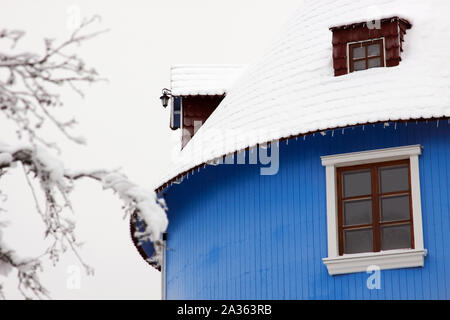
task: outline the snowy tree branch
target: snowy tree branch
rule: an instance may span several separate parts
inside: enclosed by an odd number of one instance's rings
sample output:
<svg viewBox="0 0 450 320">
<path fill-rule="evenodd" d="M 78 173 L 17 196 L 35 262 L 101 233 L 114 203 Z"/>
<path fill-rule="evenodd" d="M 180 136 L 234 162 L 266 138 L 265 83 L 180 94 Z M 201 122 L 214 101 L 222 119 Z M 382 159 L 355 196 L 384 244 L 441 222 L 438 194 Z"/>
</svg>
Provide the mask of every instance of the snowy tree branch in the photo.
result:
<svg viewBox="0 0 450 320">
<path fill-rule="evenodd" d="M 74 118 L 67 121 L 59 120 L 54 111 L 64 105 L 60 96 L 61 89 L 66 87 L 85 97 L 79 84 L 88 84 L 103 80 L 94 68 L 88 68 L 80 57 L 72 52 L 73 47 L 106 31 L 85 32 L 87 27 L 99 20 L 97 16 L 83 21 L 79 27 L 64 41 L 59 43 L 49 39 L 44 39 L 45 51 L 39 54 L 29 52 L 13 53 L 0 53 L 0 112 L 7 120 L 15 125 L 17 137 L 25 143 L 16 145 L 0 144 L 0 178 L 9 170 L 19 164 L 23 169 L 26 181 L 35 203 L 36 210 L 45 225 L 45 238 L 51 240 L 49 246 L 41 256 L 27 259 L 19 257 L 15 251 L 9 248 L 2 236 L 2 229 L 6 226 L 0 223 L 0 274 L 7 275 L 15 269 L 18 277 L 18 288 L 25 298 L 49 298 L 49 293 L 41 283 L 38 276 L 42 266 L 42 258 L 47 257 L 55 264 L 68 249 L 76 255 L 88 274 L 93 274 L 93 269 L 84 262 L 79 253 L 80 244 L 76 241 L 74 221 L 63 213 L 73 209 L 69 197 L 76 181 L 85 178 L 99 182 L 105 190 L 110 189 L 124 201 L 125 217 L 137 213 L 146 226 L 145 230 L 136 235 L 140 241 L 153 241 L 156 251 L 155 260 L 160 264 L 162 247 L 161 236 L 167 227 L 166 204 L 158 198 L 153 190 L 148 191 L 132 182 L 123 174 L 115 170 L 75 171 L 68 169 L 52 152 L 59 149 L 54 142 L 46 140 L 40 133 L 44 124 L 49 122 L 66 138 L 78 144 L 84 143 L 84 139 L 73 134 L 72 130 L 77 123 Z M 21 31 L 1 30 L 0 40 L 9 40 L 13 50 L 26 33 Z M 0 283 L 0 298 L 5 296 Z M 5 195 L 0 189 L 0 200 Z"/>
<path fill-rule="evenodd" d="M 0 245 L 0 274 L 7 275 L 14 268 L 17 272 L 17 276 L 19 280 L 18 285 L 18 289 L 26 299 L 32 299 L 33 297 L 44 298 L 49 298 L 49 292 L 41 283 L 38 276 L 38 272 L 42 270 L 41 262 L 39 258 L 31 259 L 22 259 L 16 256 L 13 250 L 5 250 L 5 245 Z M 2 286 L 0 284 L 0 297 L 5 298 L 2 290 Z"/>
<path fill-rule="evenodd" d="M 72 209 L 68 196 L 73 188 L 73 182 L 78 179 L 87 178 L 101 182 L 103 189 L 112 189 L 124 202 L 125 215 L 130 217 L 133 212 L 138 212 L 140 217 L 145 223 L 147 227 L 145 231 L 138 234 L 138 238 L 142 241 L 150 240 L 154 243 L 157 254 L 154 258 L 160 263 L 162 246 L 161 235 L 166 230 L 168 222 L 165 212 L 166 208 L 164 201 L 157 198 L 153 191 L 148 191 L 130 181 L 126 176 L 116 171 L 101 170 L 91 171 L 73 171 L 65 169 L 61 161 L 51 155 L 45 147 L 35 146 L 10 147 L 5 145 L 0 145 L 0 172 L 20 162 L 24 168 L 28 183 L 36 203 L 36 209 L 40 215 L 45 225 L 45 236 L 53 238 L 53 243 L 45 253 L 55 264 L 61 256 L 69 247 L 76 255 L 88 274 L 92 274 L 93 270 L 81 258 L 78 252 L 78 245 L 74 232 L 75 224 L 71 219 L 61 217 L 61 213 L 64 208 Z M 39 268 L 38 260 L 31 260 L 27 265 L 33 264 L 31 276 L 25 273 L 21 274 L 24 280 L 21 286 L 36 293 L 38 289 L 44 290 L 39 294 L 46 295 L 43 286 L 39 285 L 36 272 Z M 45 195 L 45 210 L 41 209 L 34 189 L 28 178 L 29 174 L 39 181 L 41 189 Z M 0 260 L 18 269 L 19 263 L 14 263 L 6 254 Z M 0 251 L 3 246 L 0 239 Z M 62 198 L 62 203 L 57 199 Z"/>
</svg>

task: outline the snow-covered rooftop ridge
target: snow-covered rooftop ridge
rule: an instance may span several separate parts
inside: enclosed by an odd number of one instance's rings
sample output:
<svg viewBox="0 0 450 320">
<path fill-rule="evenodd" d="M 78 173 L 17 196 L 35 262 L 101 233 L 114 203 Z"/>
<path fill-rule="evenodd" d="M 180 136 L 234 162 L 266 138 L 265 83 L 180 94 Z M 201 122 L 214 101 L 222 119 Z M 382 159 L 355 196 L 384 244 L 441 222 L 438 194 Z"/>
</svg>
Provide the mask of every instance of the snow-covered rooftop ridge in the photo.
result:
<svg viewBox="0 0 450 320">
<path fill-rule="evenodd" d="M 249 67 L 228 92 L 226 97 L 181 153 L 175 157 L 168 173 L 162 181 L 164 183 L 208 161 L 229 153 L 269 141 L 324 130 L 360 124 L 421 118 L 450 117 L 450 39 L 449 35 L 450 21 L 446 13 L 450 12 L 450 1 L 446 0 L 304 0 L 292 19 L 261 58 Z M 332 54 L 332 33 L 330 27 L 394 16 L 406 19 L 413 25 L 405 36 L 404 49 L 400 65 L 396 67 L 371 69 L 338 77 L 334 76 Z"/>
<path fill-rule="evenodd" d="M 224 95 L 232 85 L 243 72 L 245 69 L 245 65 L 176 65 L 171 67 L 171 86 L 172 94 L 176 96 L 185 95 Z"/>
</svg>

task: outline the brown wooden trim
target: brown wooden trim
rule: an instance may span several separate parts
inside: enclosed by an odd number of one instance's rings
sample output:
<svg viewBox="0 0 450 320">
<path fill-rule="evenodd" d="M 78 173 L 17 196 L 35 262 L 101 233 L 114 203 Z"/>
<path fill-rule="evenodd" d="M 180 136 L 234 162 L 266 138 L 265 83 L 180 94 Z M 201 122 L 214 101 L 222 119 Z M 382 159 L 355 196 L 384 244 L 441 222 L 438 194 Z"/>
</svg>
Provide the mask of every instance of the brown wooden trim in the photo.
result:
<svg viewBox="0 0 450 320">
<path fill-rule="evenodd" d="M 385 193 L 380 192 L 380 197 L 385 198 L 393 197 L 398 196 L 402 196 L 410 194 L 410 190 L 404 190 L 406 191 L 401 191 Z"/>
<path fill-rule="evenodd" d="M 337 171 L 337 182 L 338 204 L 338 233 L 339 251 L 339 255 L 343 255 L 344 254 L 344 250 L 343 223 L 343 215 L 342 210 L 343 212 L 342 196 L 343 192 L 341 175 L 342 171 L 342 168 L 338 168 Z"/>
<path fill-rule="evenodd" d="M 337 169 L 345 169 L 346 173 L 348 171 L 354 171 L 371 168 L 374 166 L 380 167 L 400 165 L 408 164 L 410 163 L 409 159 L 404 159 L 402 160 L 396 160 L 388 161 L 376 162 L 359 165 L 344 167 L 340 167 Z"/>
<path fill-rule="evenodd" d="M 343 255 L 345 246 L 344 239 L 344 230 L 350 230 L 365 229 L 372 228 L 373 234 L 373 252 L 380 252 L 382 247 L 381 234 L 381 226 L 411 225 L 411 248 L 414 248 L 413 218 L 412 205 L 410 162 L 409 158 L 404 160 L 388 161 L 345 167 L 341 167 L 337 168 L 338 215 L 338 223 L 339 255 Z M 370 168 L 371 177 L 371 184 L 372 194 L 368 196 L 362 196 L 343 198 L 343 173 L 362 170 Z M 408 178 L 409 188 L 408 190 L 385 193 L 381 193 L 379 182 L 380 178 L 379 173 L 379 168 L 388 167 L 403 166 L 408 165 Z M 381 198 L 397 196 L 400 195 L 409 196 L 410 202 L 410 220 L 385 221 L 381 221 L 381 215 L 380 200 Z M 345 201 L 355 201 L 372 199 L 372 224 L 344 226 L 343 208 Z"/>
<path fill-rule="evenodd" d="M 365 27 L 367 26 L 367 22 L 358 22 L 360 23 L 355 23 L 337 26 L 331 27 L 330 26 L 329 30 L 334 31 L 339 30 L 354 29 L 360 27 Z M 397 16 L 393 16 L 395 17 L 385 18 L 381 19 L 381 24 L 383 24 L 391 22 L 400 22 L 404 25 L 406 29 L 411 29 L 412 25 L 408 20 L 401 18 Z"/>
<path fill-rule="evenodd" d="M 378 252 L 381 251 L 381 241 L 380 224 L 379 226 L 380 218 L 380 207 L 378 189 L 379 191 L 378 174 L 378 168 L 375 163 L 371 171 L 373 201 L 372 199 L 372 222 L 374 227 L 373 236 L 373 240 L 374 252 Z"/>
<path fill-rule="evenodd" d="M 413 205 L 412 201 L 411 184 L 411 166 L 409 165 L 408 176 L 409 174 L 409 184 L 410 202 L 410 215 L 411 227 L 410 231 L 411 239 L 411 248 L 414 249 L 415 249 L 414 233 L 413 216 Z"/>
<path fill-rule="evenodd" d="M 136 238 L 135 234 L 136 230 L 136 226 L 138 215 L 137 211 L 134 212 L 134 213 L 130 215 L 130 224 L 129 222 L 130 230 L 130 235 L 133 243 L 135 247 L 140 255 L 148 264 L 154 268 L 159 271 L 161 271 L 161 266 L 155 261 L 148 259 L 153 257 L 148 257 L 145 251 L 142 247 L 139 240 Z"/>
<path fill-rule="evenodd" d="M 352 201 L 365 200 L 373 198 L 371 194 L 368 195 L 359 196 L 351 197 L 346 197 L 348 198 L 343 197 L 342 200 L 343 202 L 348 201 Z"/>
<path fill-rule="evenodd" d="M 344 230 L 348 230 L 363 229 L 372 228 L 373 226 L 373 224 L 366 224 L 364 225 L 356 225 L 344 226 L 343 224 L 342 229 Z"/>
<path fill-rule="evenodd" d="M 397 221 L 392 221 L 380 222 L 380 225 L 384 226 L 395 225 L 408 224 L 412 221 L 410 220 L 399 220 Z"/>
</svg>

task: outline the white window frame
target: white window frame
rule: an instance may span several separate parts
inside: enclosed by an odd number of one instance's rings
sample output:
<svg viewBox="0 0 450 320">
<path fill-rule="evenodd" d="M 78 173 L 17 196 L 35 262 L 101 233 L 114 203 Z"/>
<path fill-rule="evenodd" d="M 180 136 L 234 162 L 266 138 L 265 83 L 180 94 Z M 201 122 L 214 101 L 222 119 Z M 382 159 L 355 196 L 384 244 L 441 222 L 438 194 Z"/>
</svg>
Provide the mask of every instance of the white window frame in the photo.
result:
<svg viewBox="0 0 450 320">
<path fill-rule="evenodd" d="M 350 46 L 355 44 L 367 42 L 372 41 L 382 40 L 383 41 L 383 45 L 384 55 L 383 53 L 384 59 L 384 67 L 386 67 L 386 42 L 385 37 L 380 37 L 382 38 L 377 38 L 365 40 L 350 42 L 347 43 L 346 51 L 347 55 L 347 73 L 350 74 Z"/>
<path fill-rule="evenodd" d="M 419 167 L 419 157 L 422 152 L 422 146 L 418 145 L 407 146 L 350 153 L 325 156 L 321 156 L 322 164 L 326 169 L 327 224 L 328 244 L 328 257 L 322 259 L 327 268 L 330 275 L 334 275 L 361 272 L 366 272 L 369 266 L 378 266 L 381 270 L 386 269 L 391 269 L 415 267 L 424 267 L 424 261 L 427 251 L 424 247 L 423 236 L 421 201 Z M 412 208 L 413 214 L 414 241 L 415 249 L 404 249 L 365 253 L 339 255 L 338 226 L 338 211 L 336 178 L 336 168 L 389 161 L 403 160 L 410 159 Z"/>
</svg>

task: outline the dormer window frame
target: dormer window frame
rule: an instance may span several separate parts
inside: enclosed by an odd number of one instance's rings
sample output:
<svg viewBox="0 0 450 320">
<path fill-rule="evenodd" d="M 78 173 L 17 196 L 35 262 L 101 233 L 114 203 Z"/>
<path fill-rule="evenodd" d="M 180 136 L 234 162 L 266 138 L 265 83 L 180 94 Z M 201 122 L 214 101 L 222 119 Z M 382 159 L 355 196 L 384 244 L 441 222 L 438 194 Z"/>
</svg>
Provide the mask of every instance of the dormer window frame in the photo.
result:
<svg viewBox="0 0 450 320">
<path fill-rule="evenodd" d="M 380 57 L 382 65 L 379 67 L 386 67 L 386 50 L 385 37 L 381 37 L 379 38 L 350 42 L 347 43 L 347 72 L 350 73 L 367 70 L 371 68 L 368 65 L 368 61 L 375 58 Z M 365 58 L 357 59 L 353 59 L 353 48 L 357 47 L 356 44 L 361 44 L 361 47 L 365 45 L 366 53 Z M 372 44 L 376 43 L 381 43 L 380 54 L 379 56 L 368 56 L 368 47 Z M 354 64 L 355 60 L 358 61 L 366 61 L 366 68 L 359 70 L 354 71 Z"/>
</svg>

